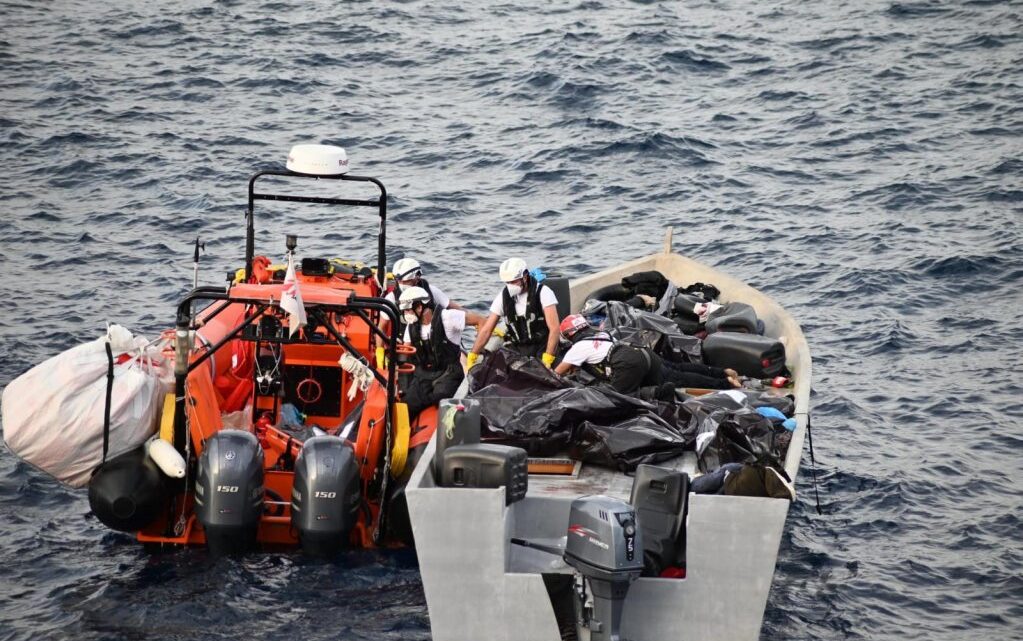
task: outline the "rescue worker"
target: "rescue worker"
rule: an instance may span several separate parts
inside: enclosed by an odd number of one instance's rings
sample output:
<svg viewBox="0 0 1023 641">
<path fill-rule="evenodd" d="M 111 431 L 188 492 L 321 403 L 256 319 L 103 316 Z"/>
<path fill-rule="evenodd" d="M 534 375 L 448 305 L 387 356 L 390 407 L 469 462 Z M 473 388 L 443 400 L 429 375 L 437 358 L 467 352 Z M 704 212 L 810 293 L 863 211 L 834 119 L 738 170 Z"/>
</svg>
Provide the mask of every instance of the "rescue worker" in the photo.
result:
<svg viewBox="0 0 1023 641">
<path fill-rule="evenodd" d="M 432 301 L 431 308 L 436 304 L 445 309 L 463 309 L 460 305 L 451 300 L 445 292 L 436 286 L 431 286 L 423 276 L 420 263 L 412 258 L 402 258 L 395 262 L 392 271 L 395 283 L 393 289 L 385 294 L 385 299 L 397 305 L 401 295 L 404 290 L 411 287 L 419 287 L 426 291 Z M 382 370 L 385 366 L 385 349 L 384 340 L 377 335 L 375 353 L 377 367 Z M 399 316 L 398 333 L 399 341 L 405 332 L 404 324 Z M 382 318 L 379 323 L 379 327 L 386 332 L 389 321 Z"/>
<path fill-rule="evenodd" d="M 675 387 L 693 387 L 711 389 L 730 389 L 741 385 L 735 370 L 717 368 L 695 363 L 667 364 L 651 349 L 627 345 L 616 340 L 607 333 L 591 327 L 581 315 L 574 314 L 566 317 L 560 324 L 560 332 L 572 345 L 554 371 L 560 375 L 565 375 L 580 367 L 602 382 L 608 382 L 617 391 L 627 394 L 635 394 L 642 388 L 658 388 L 652 393 L 663 400 L 672 400 Z"/>
<path fill-rule="evenodd" d="M 554 353 L 559 340 L 557 298 L 553 291 L 530 275 L 524 260 L 520 258 L 509 258 L 502 263 L 499 270 L 499 277 L 505 284 L 492 303 L 489 315 L 478 331 L 477 338 L 467 358 L 469 369 L 475 364 L 480 352 L 494 332 L 498 321 L 503 318 L 506 322 L 505 337 L 505 346 L 523 355 L 540 357 L 546 367 L 551 367 L 555 359 Z"/>
<path fill-rule="evenodd" d="M 398 304 L 405 327 L 403 341 L 414 346 L 417 350 L 412 360 L 416 368 L 404 385 L 405 401 L 408 405 L 410 418 L 416 416 L 424 409 L 454 395 L 465 375 L 461 362 L 461 334 L 467 324 L 478 328 L 484 320 L 480 315 L 461 309 L 446 309 L 435 301 L 424 288 L 413 286 L 404 289 L 400 295 Z"/>
</svg>

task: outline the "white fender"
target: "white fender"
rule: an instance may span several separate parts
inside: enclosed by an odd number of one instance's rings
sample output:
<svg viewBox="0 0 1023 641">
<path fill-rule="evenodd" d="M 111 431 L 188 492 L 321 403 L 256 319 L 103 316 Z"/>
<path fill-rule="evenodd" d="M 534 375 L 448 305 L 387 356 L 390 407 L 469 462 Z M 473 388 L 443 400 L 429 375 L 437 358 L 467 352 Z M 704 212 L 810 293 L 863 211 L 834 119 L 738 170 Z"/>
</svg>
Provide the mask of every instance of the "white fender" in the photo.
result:
<svg viewBox="0 0 1023 641">
<path fill-rule="evenodd" d="M 150 458 L 160 469 L 164 474 L 171 478 L 183 478 L 185 475 L 185 461 L 178 451 L 168 442 L 159 438 L 155 437 L 147 441 L 147 453 Z"/>
</svg>

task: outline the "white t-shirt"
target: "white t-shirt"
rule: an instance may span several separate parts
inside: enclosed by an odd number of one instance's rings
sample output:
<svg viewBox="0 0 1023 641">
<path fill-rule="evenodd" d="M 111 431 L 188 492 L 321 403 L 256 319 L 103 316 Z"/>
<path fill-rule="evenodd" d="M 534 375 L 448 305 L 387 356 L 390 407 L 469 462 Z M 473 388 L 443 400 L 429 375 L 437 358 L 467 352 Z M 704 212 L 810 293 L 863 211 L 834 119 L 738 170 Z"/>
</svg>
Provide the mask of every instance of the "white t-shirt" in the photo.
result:
<svg viewBox="0 0 1023 641">
<path fill-rule="evenodd" d="M 430 292 L 432 292 L 434 306 L 440 306 L 446 309 L 450 303 L 450 298 L 440 288 L 433 284 L 430 284 Z M 397 301 L 394 292 L 392 291 L 385 294 L 385 299 L 397 305 Z M 408 288 L 402 287 L 403 290 Z"/>
<path fill-rule="evenodd" d="M 550 288 L 545 285 L 541 285 L 540 292 L 540 302 L 542 309 L 552 305 L 556 306 L 558 302 L 555 294 Z M 504 310 L 504 295 L 505 291 L 503 288 L 497 295 L 490 308 L 490 312 L 497 315 L 502 318 L 506 316 Z M 513 298 L 516 313 L 521 317 L 525 315 L 527 303 L 527 293 L 524 291 L 517 296 Z"/>
<path fill-rule="evenodd" d="M 441 311 L 441 319 L 447 338 L 456 345 L 461 345 L 461 334 L 465 327 L 466 315 L 463 310 L 450 310 L 446 309 Z M 420 324 L 422 341 L 429 340 L 432 333 L 432 323 L 428 324 Z M 411 338 L 410 330 L 412 326 L 410 325 L 406 327 L 403 339 L 405 343 L 411 343 Z"/>
<path fill-rule="evenodd" d="M 574 343 L 562 359 L 563 362 L 579 368 L 585 363 L 594 364 L 598 364 L 605 360 L 609 352 L 614 345 L 608 338 L 607 334 L 600 333 L 596 335 L 606 340 L 595 340 L 592 338 L 581 339 Z"/>
</svg>

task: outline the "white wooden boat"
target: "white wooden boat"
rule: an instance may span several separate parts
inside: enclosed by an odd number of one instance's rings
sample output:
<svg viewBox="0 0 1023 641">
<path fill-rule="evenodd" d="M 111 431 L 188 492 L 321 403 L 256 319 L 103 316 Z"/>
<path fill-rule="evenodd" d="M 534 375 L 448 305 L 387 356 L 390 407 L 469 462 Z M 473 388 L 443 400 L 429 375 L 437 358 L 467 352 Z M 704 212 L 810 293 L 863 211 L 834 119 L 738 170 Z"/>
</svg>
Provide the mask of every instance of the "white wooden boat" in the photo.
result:
<svg viewBox="0 0 1023 641">
<path fill-rule="evenodd" d="M 430 445 L 411 476 L 406 492 L 434 641 L 514 640 L 555 641 L 562 639 L 544 574 L 571 573 L 573 569 L 549 553 L 512 544 L 511 538 L 555 542 L 564 538 L 571 502 L 580 496 L 600 494 L 628 501 L 633 480 L 620 472 L 585 464 L 572 476 L 530 475 L 526 498 L 506 506 L 504 489 L 475 489 L 438 487 L 431 471 L 435 443 Z M 632 641 L 758 639 L 790 501 L 771 498 L 690 494 L 686 538 L 687 573 L 684 579 L 640 578 L 632 584 L 624 602 L 620 637 Z M 663 252 L 628 262 L 571 282 L 572 311 L 578 311 L 587 295 L 638 271 L 657 270 L 681 287 L 695 282 L 712 283 L 721 290 L 721 302 L 740 301 L 752 305 L 765 325 L 765 335 L 778 338 L 785 345 L 787 366 L 793 377 L 797 425 L 783 465 L 795 482 L 807 431 L 811 377 L 811 354 L 799 325 L 779 304 L 761 292 L 716 269 L 672 252 L 669 230 Z M 697 475 L 695 453 L 689 452 L 668 464 Z"/>
</svg>

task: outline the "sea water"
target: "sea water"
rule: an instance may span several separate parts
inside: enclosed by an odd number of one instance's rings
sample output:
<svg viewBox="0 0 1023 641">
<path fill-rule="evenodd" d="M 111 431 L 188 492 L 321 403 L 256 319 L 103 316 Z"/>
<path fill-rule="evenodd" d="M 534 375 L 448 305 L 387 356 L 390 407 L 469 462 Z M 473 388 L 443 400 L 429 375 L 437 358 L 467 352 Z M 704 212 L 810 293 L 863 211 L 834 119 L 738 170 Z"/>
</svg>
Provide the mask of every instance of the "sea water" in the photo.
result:
<svg viewBox="0 0 1023 641">
<path fill-rule="evenodd" d="M 258 168 L 281 168 L 291 144 L 317 141 L 346 147 L 354 173 L 381 178 L 389 192 L 388 260 L 413 255 L 455 300 L 482 311 L 497 292 L 497 265 L 510 255 L 573 277 L 659 251 L 664 227 L 674 226 L 677 250 L 739 277 L 784 304 L 802 324 L 814 356 L 814 442 L 823 516 L 816 515 L 808 452 L 787 524 L 765 617 L 762 639 L 1023 639 L 1023 550 L 1021 544 L 1023 277 L 1023 48 L 1020 4 L 988 1 L 740 2 L 245 2 L 34 2 L 4 1 L 0 10 L 0 262 L 6 285 L 0 315 L 0 386 L 52 354 L 100 335 L 114 320 L 151 337 L 173 323 L 174 304 L 192 285 L 192 240 L 205 240 L 200 281 L 216 286 L 242 264 L 246 180 Z M 430 639 L 428 615 L 413 552 L 354 552 L 328 564 L 281 552 L 213 562 L 201 549 L 152 554 L 91 518 L 85 494 L 68 490 L 0 450 L 0 639 Z M 285 233 L 299 234 L 299 255 L 375 258 L 374 212 L 265 206 L 257 210 L 257 251 L 281 259 Z"/>
</svg>

